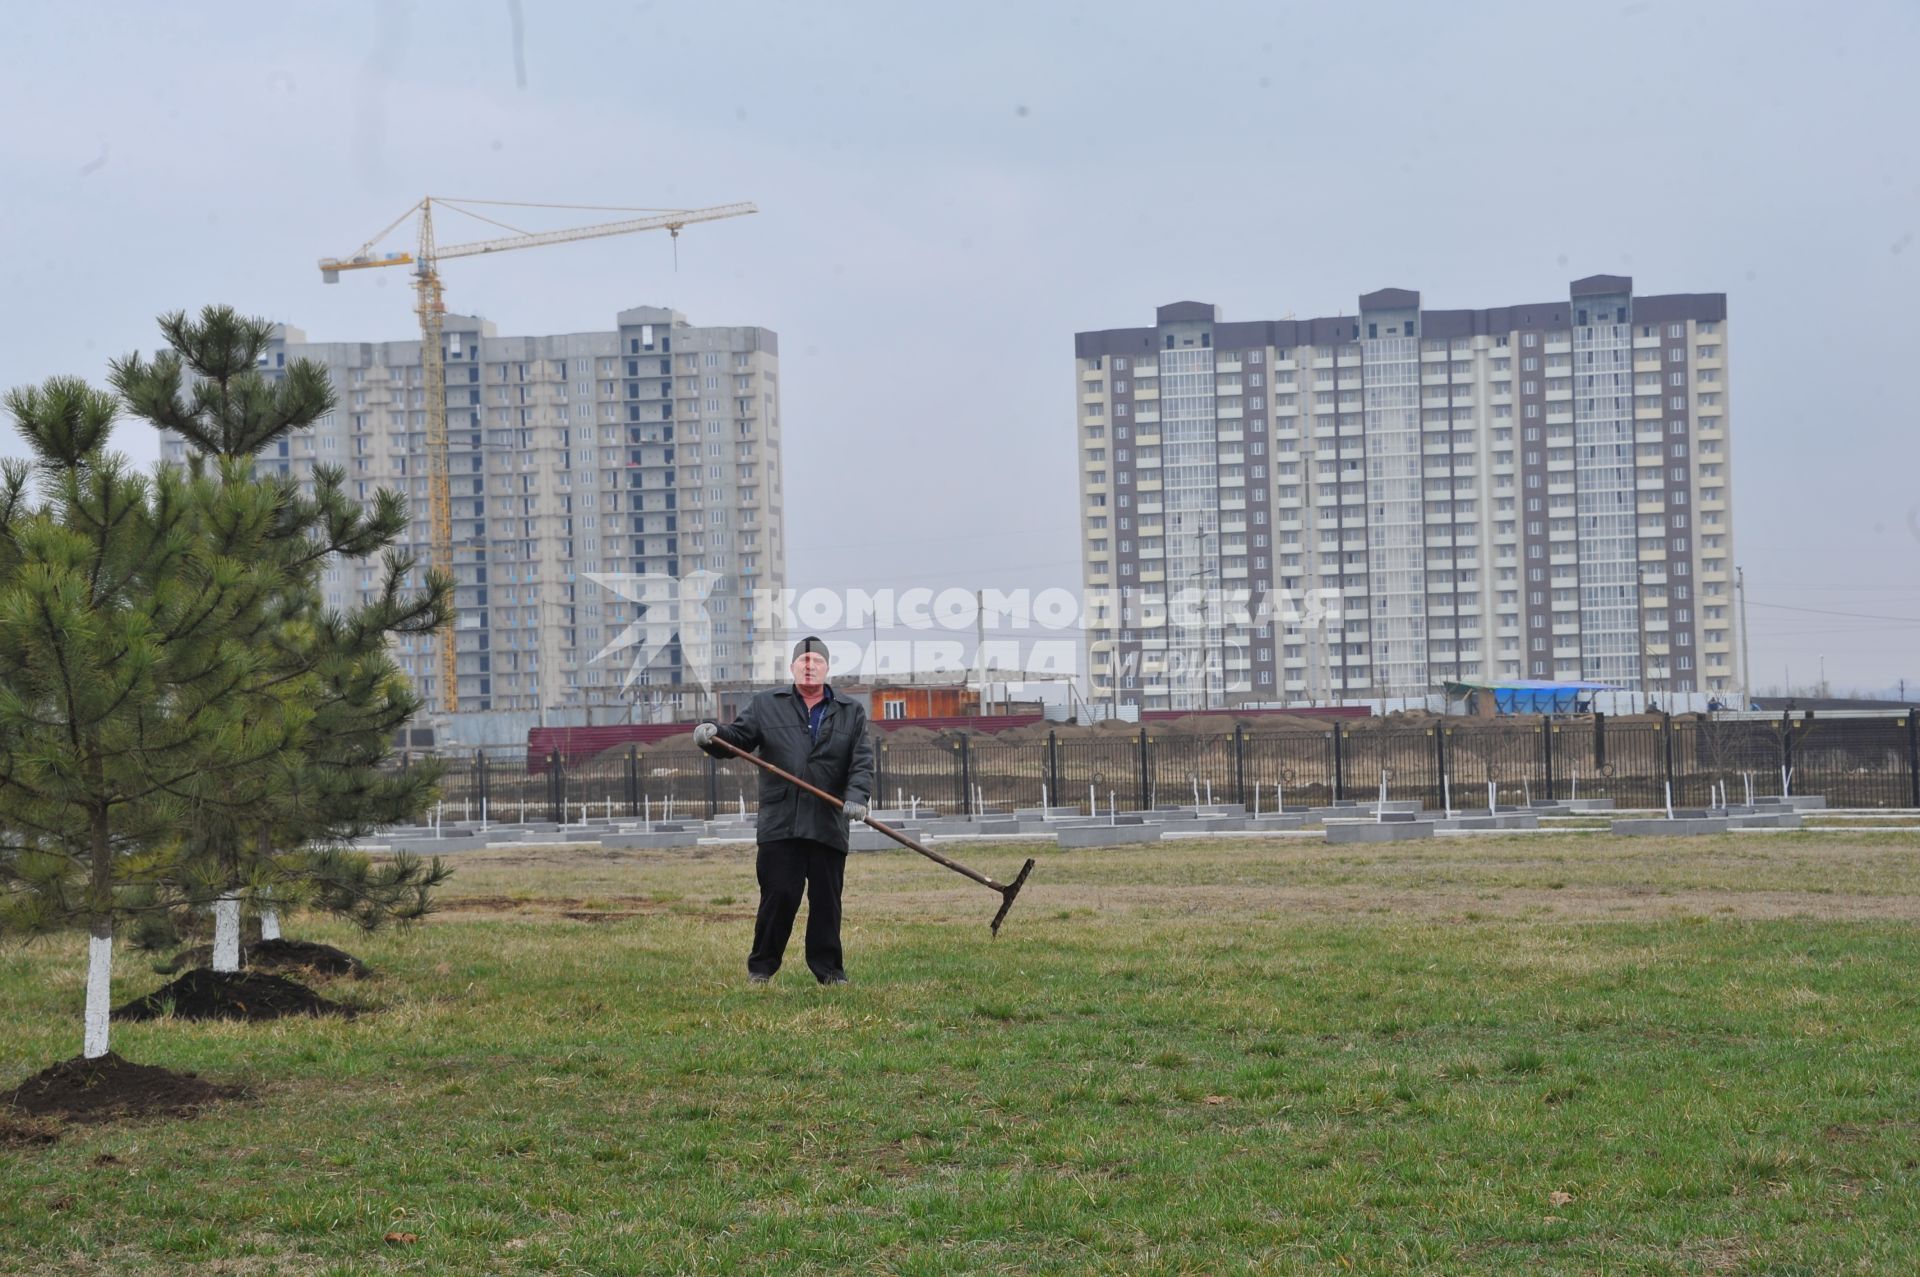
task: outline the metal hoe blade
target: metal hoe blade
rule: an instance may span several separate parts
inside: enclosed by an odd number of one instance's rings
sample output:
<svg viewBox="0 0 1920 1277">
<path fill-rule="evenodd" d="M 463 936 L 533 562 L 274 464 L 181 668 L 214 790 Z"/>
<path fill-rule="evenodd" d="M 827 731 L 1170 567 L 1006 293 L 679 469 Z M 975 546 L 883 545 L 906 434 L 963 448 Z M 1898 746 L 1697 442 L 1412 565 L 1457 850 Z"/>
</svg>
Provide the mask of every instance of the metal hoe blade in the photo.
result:
<svg viewBox="0 0 1920 1277">
<path fill-rule="evenodd" d="M 992 920 L 991 931 L 997 937 L 998 931 L 1035 864 L 1035 860 L 1029 857 L 1011 884 L 999 888 L 1003 895 L 1003 903 Z"/>
</svg>

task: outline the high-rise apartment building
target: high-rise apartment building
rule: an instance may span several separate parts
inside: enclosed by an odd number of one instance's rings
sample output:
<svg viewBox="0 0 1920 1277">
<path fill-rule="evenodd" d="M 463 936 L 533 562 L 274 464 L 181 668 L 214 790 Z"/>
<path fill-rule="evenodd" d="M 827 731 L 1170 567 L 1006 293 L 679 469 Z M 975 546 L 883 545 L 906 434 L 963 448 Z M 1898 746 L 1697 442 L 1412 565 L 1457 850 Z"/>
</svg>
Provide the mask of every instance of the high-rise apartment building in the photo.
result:
<svg viewBox="0 0 1920 1277">
<path fill-rule="evenodd" d="M 1724 294 L 1633 296 L 1631 278 L 1597 276 L 1573 282 L 1567 300 L 1480 310 L 1423 310 L 1418 292 L 1390 288 L 1360 296 L 1357 317 L 1225 323 L 1212 305 L 1187 301 L 1158 308 L 1155 326 L 1077 333 L 1075 378 L 1085 585 L 1111 601 L 1088 630 L 1092 700 L 1144 708 L 1423 697 L 1449 681 L 1586 680 L 1651 694 L 1728 692 L 1738 681 L 1733 598 L 1727 314 Z M 1319 606 L 1337 607 L 1340 619 L 1315 623 Z"/>
<path fill-rule="evenodd" d="M 646 307 L 620 312 L 614 330 L 542 337 L 500 337 L 486 320 L 448 314 L 444 326 L 461 710 L 525 710 L 616 702 L 640 643 L 594 658 L 643 618 L 653 660 L 638 682 L 691 710 L 702 672 L 712 684 L 774 676 L 753 666 L 756 649 L 777 650 L 780 618 L 755 615 L 754 593 L 778 592 L 784 581 L 777 338 L 762 327 L 692 327 L 678 311 Z M 406 495 L 412 514 L 405 545 L 425 567 L 431 560 L 420 342 L 315 343 L 298 329 L 282 327 L 262 364 L 269 373 L 304 358 L 328 367 L 338 401 L 332 414 L 281 443 L 267 463 L 310 482 L 316 465 L 343 469 L 350 494 L 363 501 L 383 487 Z M 352 606 L 377 586 L 377 565 L 336 561 L 324 572 L 327 603 Z M 395 654 L 434 709 L 441 704 L 436 638 L 405 641 Z M 589 573 L 648 577 L 623 590 L 604 588 Z M 164 456 L 180 460 L 185 444 L 169 439 Z"/>
</svg>

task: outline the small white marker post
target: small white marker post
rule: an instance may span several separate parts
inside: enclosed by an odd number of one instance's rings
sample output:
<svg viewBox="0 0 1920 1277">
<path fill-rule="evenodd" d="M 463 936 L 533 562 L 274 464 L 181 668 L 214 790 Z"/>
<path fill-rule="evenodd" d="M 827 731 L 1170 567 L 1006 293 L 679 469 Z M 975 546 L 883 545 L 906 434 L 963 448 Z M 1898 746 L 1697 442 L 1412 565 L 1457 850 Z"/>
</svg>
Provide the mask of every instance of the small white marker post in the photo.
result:
<svg viewBox="0 0 1920 1277">
<path fill-rule="evenodd" d="M 436 839 L 442 838 L 443 802 L 436 802 L 435 820 L 434 823 Z"/>
<path fill-rule="evenodd" d="M 1194 804 L 1197 810 L 1201 804 L 1199 784 L 1197 778 L 1193 778 L 1191 782 L 1192 783 Z"/>
<path fill-rule="evenodd" d="M 1089 816 L 1097 816 L 1098 812 L 1097 801 L 1097 797 L 1094 784 L 1089 782 Z"/>
<path fill-rule="evenodd" d="M 1446 818 L 1451 819 L 1450 782 L 1450 777 L 1443 772 L 1443 810 Z"/>
<path fill-rule="evenodd" d="M 1376 807 L 1376 823 L 1383 823 L 1388 790 L 1385 770 L 1382 770 L 1379 789 L 1379 796 Z"/>
<path fill-rule="evenodd" d="M 1110 817 L 1117 818 L 1117 799 L 1114 791 L 1110 789 L 1109 798 L 1109 813 Z"/>
<path fill-rule="evenodd" d="M 1211 807 L 1214 803 L 1211 787 L 1210 777 L 1206 783 L 1206 800 L 1207 806 Z"/>
<path fill-rule="evenodd" d="M 1487 786 L 1489 807 L 1488 808 L 1489 815 L 1494 814 L 1497 807 L 1497 782 L 1489 779 Z"/>
<path fill-rule="evenodd" d="M 1285 815 L 1284 800 L 1284 783 L 1276 781 L 1276 814 Z"/>
<path fill-rule="evenodd" d="M 471 802 L 471 797 L 463 799 L 463 822 L 470 822 L 472 817 Z"/>
<path fill-rule="evenodd" d="M 481 823 L 480 827 L 482 833 L 486 832 L 488 825 L 488 800 L 484 796 L 481 801 Z"/>
<path fill-rule="evenodd" d="M 1754 802 L 1752 773 L 1750 771 L 1743 773 L 1743 778 L 1745 790 L 1745 797 L 1746 805 L 1752 806 Z"/>
<path fill-rule="evenodd" d="M 1674 814 L 1672 802 L 1672 791 L 1671 782 L 1665 782 L 1664 786 L 1665 792 L 1666 818 L 1670 820 L 1674 819 Z"/>
<path fill-rule="evenodd" d="M 1253 819 L 1258 820 L 1260 813 L 1259 803 L 1260 799 L 1260 790 L 1257 782 L 1253 789 Z"/>
</svg>

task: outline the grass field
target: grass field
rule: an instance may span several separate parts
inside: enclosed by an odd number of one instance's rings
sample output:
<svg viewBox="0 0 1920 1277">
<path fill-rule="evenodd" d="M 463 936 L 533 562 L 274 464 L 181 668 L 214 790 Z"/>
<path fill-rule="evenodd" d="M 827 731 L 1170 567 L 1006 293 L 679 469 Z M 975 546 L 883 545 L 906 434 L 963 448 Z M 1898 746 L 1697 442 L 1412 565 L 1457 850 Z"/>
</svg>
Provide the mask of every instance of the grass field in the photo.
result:
<svg viewBox="0 0 1920 1277">
<path fill-rule="evenodd" d="M 755 890 L 747 851 L 617 854 L 533 850 L 462 856 L 442 914 L 410 933 L 367 938 L 301 918 L 289 932 L 350 947 L 385 976 L 328 991 L 375 1010 L 355 1021 L 115 1026 L 121 1055 L 253 1086 L 258 1096 L 181 1120 L 70 1130 L 51 1148 L 0 1148 L 0 1273 L 1209 1273 L 1270 1272 L 1910 1274 L 1920 1270 L 1920 865 L 1910 833 L 1657 840 L 1577 834 L 1333 850 L 1308 841 L 1189 842 L 1103 853 L 1047 851 L 997 943 L 987 940 L 994 895 L 906 853 L 855 857 L 847 875 L 849 988 L 816 988 L 794 953 L 771 987 L 748 988 L 742 967 Z M 77 1049 L 82 949 L 67 942 L 0 953 L 0 1088 Z M 1025 850 L 973 847 L 957 854 L 994 875 L 1011 874 Z M 115 992 L 127 998 L 162 981 L 126 956 Z"/>
</svg>

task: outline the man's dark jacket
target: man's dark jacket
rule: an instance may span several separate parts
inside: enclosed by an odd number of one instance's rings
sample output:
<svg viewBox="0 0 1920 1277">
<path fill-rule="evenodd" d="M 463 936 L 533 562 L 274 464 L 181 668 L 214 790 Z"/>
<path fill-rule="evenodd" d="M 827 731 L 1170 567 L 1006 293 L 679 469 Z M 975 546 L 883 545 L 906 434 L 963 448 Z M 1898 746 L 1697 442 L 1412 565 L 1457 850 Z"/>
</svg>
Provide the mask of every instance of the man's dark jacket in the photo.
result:
<svg viewBox="0 0 1920 1277">
<path fill-rule="evenodd" d="M 718 736 L 849 802 L 869 804 L 874 777 L 874 754 L 868 735 L 868 714 L 859 703 L 836 695 L 826 706 L 816 742 L 809 737 L 807 705 L 792 687 L 757 693 L 732 724 L 718 727 Z M 794 838 L 808 839 L 845 852 L 848 847 L 848 820 L 838 809 L 764 770 L 759 771 L 758 843 Z M 705 751 L 722 759 L 733 757 L 715 743 Z"/>
</svg>

